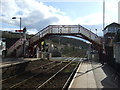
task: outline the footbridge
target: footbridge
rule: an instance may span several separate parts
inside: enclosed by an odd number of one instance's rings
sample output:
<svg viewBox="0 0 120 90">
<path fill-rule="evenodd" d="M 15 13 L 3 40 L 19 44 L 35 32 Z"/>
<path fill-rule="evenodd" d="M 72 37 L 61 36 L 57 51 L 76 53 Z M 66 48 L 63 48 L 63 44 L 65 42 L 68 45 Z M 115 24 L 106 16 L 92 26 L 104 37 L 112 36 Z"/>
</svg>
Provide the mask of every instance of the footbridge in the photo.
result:
<svg viewBox="0 0 120 90">
<path fill-rule="evenodd" d="M 41 30 L 37 33 L 31 38 L 29 40 L 29 47 L 32 47 L 33 49 L 34 45 L 35 45 L 39 43 L 39 42 L 43 40 L 47 37 L 51 36 L 52 35 L 62 35 L 73 36 L 77 37 L 82 38 L 91 42 L 92 44 L 97 46 L 98 47 L 102 47 L 102 38 L 97 35 L 84 27 L 80 25 L 50 25 Z M 20 55 L 19 53 L 22 52 L 23 49 L 24 48 L 23 46 L 24 42 L 24 39 L 21 39 L 19 40 L 12 46 L 7 50 L 9 55 L 14 51 L 16 50 L 18 53 L 18 55 Z M 20 44 L 18 43 L 23 42 Z M 22 49 L 21 47 L 22 47 L 23 47 Z"/>
<path fill-rule="evenodd" d="M 97 35 L 89 30 L 80 25 L 50 25 L 48 26 L 42 30 L 40 31 L 36 34 L 30 39 L 30 44 L 32 44 L 43 38 L 47 37 L 45 36 L 54 35 L 66 35 L 78 37 L 85 39 L 93 43 L 98 45 L 102 45 L 102 38 Z"/>
</svg>

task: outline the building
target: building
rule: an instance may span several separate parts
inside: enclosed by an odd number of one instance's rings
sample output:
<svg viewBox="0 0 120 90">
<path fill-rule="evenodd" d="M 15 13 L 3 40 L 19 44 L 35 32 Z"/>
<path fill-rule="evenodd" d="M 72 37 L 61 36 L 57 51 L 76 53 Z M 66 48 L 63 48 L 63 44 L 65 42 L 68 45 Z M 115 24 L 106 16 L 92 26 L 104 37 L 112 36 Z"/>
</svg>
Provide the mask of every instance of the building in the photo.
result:
<svg viewBox="0 0 120 90">
<path fill-rule="evenodd" d="M 110 24 L 105 27 L 103 31 L 105 37 L 106 35 L 109 36 L 114 36 L 118 29 L 120 29 L 120 24 L 114 22 Z"/>
<path fill-rule="evenodd" d="M 114 66 L 114 64 L 112 64 L 116 62 L 114 55 L 115 57 L 115 52 L 116 52 L 114 47 L 115 41 L 115 39 L 117 32 L 120 28 L 120 24 L 114 22 L 110 24 L 105 27 L 103 31 L 104 35 L 104 43 L 105 49 L 106 59 L 107 61 L 106 62 L 112 66 Z"/>
<path fill-rule="evenodd" d="M 113 46 L 113 41 L 116 34 L 118 30 L 119 28 L 120 30 L 120 24 L 114 22 L 110 24 L 105 27 L 103 31 L 104 35 L 105 45 L 108 46 Z"/>
<path fill-rule="evenodd" d="M 120 25 L 120 0 L 118 3 L 118 22 Z"/>
</svg>

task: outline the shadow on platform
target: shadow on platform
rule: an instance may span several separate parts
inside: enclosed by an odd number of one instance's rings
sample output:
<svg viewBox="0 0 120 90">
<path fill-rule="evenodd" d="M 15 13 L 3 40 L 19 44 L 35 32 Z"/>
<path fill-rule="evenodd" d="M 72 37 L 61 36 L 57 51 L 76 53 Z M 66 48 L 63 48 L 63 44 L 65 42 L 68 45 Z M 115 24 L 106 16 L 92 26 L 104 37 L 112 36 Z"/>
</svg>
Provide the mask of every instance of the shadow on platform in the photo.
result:
<svg viewBox="0 0 120 90">
<path fill-rule="evenodd" d="M 106 66 L 105 64 L 103 68 L 102 66 L 102 71 L 103 69 L 104 73 L 106 76 L 101 82 L 101 83 L 103 87 L 103 89 L 101 90 L 105 90 L 105 88 L 109 88 L 110 89 L 114 88 L 115 90 L 118 89 L 118 85 L 120 82 L 118 82 L 116 75 L 116 73 L 111 67 L 106 64 Z"/>
<path fill-rule="evenodd" d="M 87 72 L 76 72 L 81 74 L 75 77 L 75 78 L 79 77 L 89 72 L 99 68 L 103 67 L 103 65 L 99 65 L 101 66 L 96 67 L 86 71 Z"/>
</svg>

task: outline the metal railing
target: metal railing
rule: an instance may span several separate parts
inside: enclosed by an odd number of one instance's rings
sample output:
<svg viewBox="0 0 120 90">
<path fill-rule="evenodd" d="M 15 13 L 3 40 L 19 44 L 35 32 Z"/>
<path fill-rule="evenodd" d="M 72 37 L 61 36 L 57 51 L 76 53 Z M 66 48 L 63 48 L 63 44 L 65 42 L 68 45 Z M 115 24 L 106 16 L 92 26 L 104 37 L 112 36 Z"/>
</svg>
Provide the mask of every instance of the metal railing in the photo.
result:
<svg viewBox="0 0 120 90">
<path fill-rule="evenodd" d="M 102 44 L 102 40 L 101 37 L 100 37 L 94 33 L 80 25 L 50 25 L 46 27 L 33 36 L 30 40 L 30 44 L 34 43 L 35 42 L 41 38 L 48 34 L 69 34 L 67 35 L 72 34 L 81 34 L 85 36 L 90 40 L 96 42 L 98 44 Z M 25 39 L 21 38 L 17 41 L 16 42 L 16 43 L 12 45 L 8 50 L 7 48 L 7 55 L 9 55 L 16 49 L 21 45 L 23 45 L 24 40 Z"/>
<path fill-rule="evenodd" d="M 99 44 L 102 44 L 101 41 L 102 40 L 99 36 L 87 29 L 80 25 L 50 25 L 40 31 L 36 34 L 30 39 L 30 44 L 31 44 L 43 37 L 48 34 L 81 34 L 85 36 L 91 40 Z"/>
<path fill-rule="evenodd" d="M 20 47 L 18 46 L 23 45 L 24 40 L 25 39 L 21 38 L 15 42 L 8 50 L 7 48 L 7 55 L 9 55 L 16 49 L 18 48 L 16 47 Z"/>
</svg>

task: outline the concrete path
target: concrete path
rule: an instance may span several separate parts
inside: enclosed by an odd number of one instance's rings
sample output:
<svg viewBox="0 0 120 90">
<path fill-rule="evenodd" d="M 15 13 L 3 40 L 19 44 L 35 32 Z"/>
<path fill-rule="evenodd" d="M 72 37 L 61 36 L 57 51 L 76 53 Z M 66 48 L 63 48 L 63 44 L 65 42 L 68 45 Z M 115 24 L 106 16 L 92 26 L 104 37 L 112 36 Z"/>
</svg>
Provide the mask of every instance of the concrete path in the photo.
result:
<svg viewBox="0 0 120 90">
<path fill-rule="evenodd" d="M 118 86 L 117 86 L 115 81 L 114 81 L 112 76 L 116 73 L 112 70 L 111 70 L 109 66 L 105 65 L 103 66 L 99 63 L 91 62 L 93 63 L 89 62 L 82 62 L 84 63 L 80 65 L 71 83 L 69 87 L 69 90 L 75 89 L 77 88 L 82 89 L 86 89 L 90 90 L 88 89 L 93 88 L 99 90 L 106 88 L 117 88 L 118 90 Z"/>
</svg>

